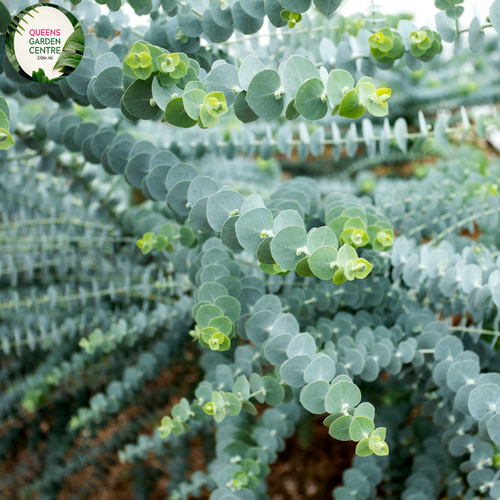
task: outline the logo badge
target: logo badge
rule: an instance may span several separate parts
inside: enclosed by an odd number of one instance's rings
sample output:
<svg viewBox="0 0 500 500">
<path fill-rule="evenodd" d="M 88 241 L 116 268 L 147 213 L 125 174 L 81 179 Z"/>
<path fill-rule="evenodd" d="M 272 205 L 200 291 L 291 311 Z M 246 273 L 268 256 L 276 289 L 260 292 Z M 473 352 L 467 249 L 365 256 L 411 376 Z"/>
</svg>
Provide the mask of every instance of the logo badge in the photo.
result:
<svg viewBox="0 0 500 500">
<path fill-rule="evenodd" d="M 37 4 L 23 10 L 14 17 L 6 33 L 6 54 L 13 68 L 22 76 L 33 81 L 44 83 L 58 81 L 72 73 L 78 66 L 84 53 L 85 41 L 83 30 L 75 16 L 65 9 L 57 5 L 49 4 Z"/>
</svg>

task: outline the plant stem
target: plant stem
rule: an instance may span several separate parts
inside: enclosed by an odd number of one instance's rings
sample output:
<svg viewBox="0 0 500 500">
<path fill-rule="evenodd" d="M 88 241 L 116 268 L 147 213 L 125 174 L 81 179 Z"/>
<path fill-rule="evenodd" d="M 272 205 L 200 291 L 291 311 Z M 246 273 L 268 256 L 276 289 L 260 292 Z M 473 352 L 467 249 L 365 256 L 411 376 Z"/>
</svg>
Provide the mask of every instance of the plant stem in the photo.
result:
<svg viewBox="0 0 500 500">
<path fill-rule="evenodd" d="M 200 18 L 202 18 L 202 14 L 195 9 L 191 7 L 191 11 Z M 177 5 L 180 5 L 184 7 L 186 6 L 186 2 L 182 1 Z"/>
<path fill-rule="evenodd" d="M 325 30 L 325 26 L 313 27 L 315 28 L 296 30 L 290 30 L 279 32 L 266 33 L 247 36 L 243 38 L 219 43 L 213 45 L 231 45 L 244 42 L 248 40 L 263 38 L 268 37 L 281 36 L 279 35 L 287 36 L 295 34 L 302 34 Z M 333 27 L 331 28 L 327 27 L 327 29 L 335 30 L 338 29 Z"/>
<path fill-rule="evenodd" d="M 492 215 L 495 213 L 500 212 L 500 207 L 496 207 L 479 213 L 476 213 L 461 220 L 447 228 L 446 230 L 440 233 L 434 238 L 430 242 L 429 240 L 429 245 L 432 245 L 438 242 L 446 236 L 455 230 L 463 226 L 468 223 L 473 221 L 482 216 Z"/>
<path fill-rule="evenodd" d="M 250 394 L 249 396 L 249 400 L 250 398 L 262 393 L 262 394 L 266 394 L 264 393 L 266 392 L 264 388 L 261 389 L 255 392 Z"/>
<path fill-rule="evenodd" d="M 103 203 L 105 203 L 115 188 L 120 182 L 121 181 L 121 177 L 119 176 L 117 176 L 114 181 L 110 188 L 104 197 L 101 201 Z"/>
<path fill-rule="evenodd" d="M 482 335 L 489 335 L 493 336 L 500 335 L 500 332 L 471 327 L 451 326 L 447 326 L 448 330 L 453 331 L 465 332 L 474 333 L 478 333 Z"/>
<path fill-rule="evenodd" d="M 482 25 L 480 28 L 481 31 L 487 28 L 492 28 L 493 26 L 491 23 Z M 459 35 L 463 33 L 469 32 L 471 30 L 467 29 L 459 30 L 457 26 L 457 32 Z M 458 20 L 457 23 L 458 25 Z"/>
</svg>

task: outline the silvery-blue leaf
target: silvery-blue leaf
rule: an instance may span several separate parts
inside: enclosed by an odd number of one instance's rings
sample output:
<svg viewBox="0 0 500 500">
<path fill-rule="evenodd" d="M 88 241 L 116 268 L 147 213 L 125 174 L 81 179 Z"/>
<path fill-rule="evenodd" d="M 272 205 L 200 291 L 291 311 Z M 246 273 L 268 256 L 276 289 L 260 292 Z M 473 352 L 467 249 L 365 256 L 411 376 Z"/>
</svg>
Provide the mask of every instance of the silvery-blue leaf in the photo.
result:
<svg viewBox="0 0 500 500">
<path fill-rule="evenodd" d="M 496 401 L 500 398 L 500 386 L 493 384 L 486 384 L 477 387 L 470 393 L 468 406 L 471 416 L 478 421 L 486 414 L 491 411 L 495 410 Z"/>
<path fill-rule="evenodd" d="M 299 355 L 289 359 L 282 364 L 280 370 L 280 374 L 282 378 L 286 383 L 292 387 L 302 387 L 304 384 L 304 379 L 303 374 L 308 365 L 310 361 L 310 357 L 306 355 Z"/>
<path fill-rule="evenodd" d="M 317 347 L 315 342 L 312 336 L 308 333 L 301 333 L 293 337 L 290 343 L 287 348 L 287 356 L 291 358 L 298 355 L 304 355 L 308 356 L 312 358 L 316 352 Z"/>
<path fill-rule="evenodd" d="M 287 347 L 292 339 L 292 334 L 284 333 L 271 338 L 265 342 L 262 349 L 265 357 L 272 364 L 276 366 L 281 366 L 288 358 L 286 354 Z"/>
<path fill-rule="evenodd" d="M 308 366 L 305 371 L 304 375 L 304 379 L 306 383 L 311 383 L 320 380 L 328 382 L 332 382 L 331 381 L 335 375 L 335 365 L 331 358 L 325 354 L 320 353 L 313 357 L 313 358 Z"/>
<path fill-rule="evenodd" d="M 448 370 L 446 377 L 447 384 L 450 389 L 456 392 L 464 385 L 474 384 L 480 372 L 480 368 L 477 361 L 467 360 L 461 360 L 463 361 L 458 361 L 452 364 Z"/>
<path fill-rule="evenodd" d="M 283 333 L 288 333 L 295 337 L 299 332 L 299 324 L 297 320 L 293 314 L 289 313 L 284 313 L 277 317 L 273 325 L 269 336 L 273 337 Z"/>
<path fill-rule="evenodd" d="M 323 380 L 317 380 L 305 386 L 301 393 L 300 400 L 305 409 L 314 414 L 321 414 L 325 413 L 325 401 L 326 395 L 330 389 L 329 383 Z"/>
</svg>

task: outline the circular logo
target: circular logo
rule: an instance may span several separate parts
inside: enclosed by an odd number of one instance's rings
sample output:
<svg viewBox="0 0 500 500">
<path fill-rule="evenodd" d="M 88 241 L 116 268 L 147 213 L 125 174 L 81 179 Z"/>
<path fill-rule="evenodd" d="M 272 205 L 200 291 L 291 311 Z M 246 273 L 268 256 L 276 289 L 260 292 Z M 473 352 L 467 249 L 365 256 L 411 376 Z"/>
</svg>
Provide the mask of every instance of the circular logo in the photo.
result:
<svg viewBox="0 0 500 500">
<path fill-rule="evenodd" d="M 6 54 L 13 68 L 24 77 L 33 81 L 45 83 L 59 80 L 66 77 L 78 67 L 84 52 L 85 42 L 83 30 L 75 16 L 60 6 L 51 4 L 37 4 L 23 10 L 14 17 L 6 33 Z"/>
</svg>

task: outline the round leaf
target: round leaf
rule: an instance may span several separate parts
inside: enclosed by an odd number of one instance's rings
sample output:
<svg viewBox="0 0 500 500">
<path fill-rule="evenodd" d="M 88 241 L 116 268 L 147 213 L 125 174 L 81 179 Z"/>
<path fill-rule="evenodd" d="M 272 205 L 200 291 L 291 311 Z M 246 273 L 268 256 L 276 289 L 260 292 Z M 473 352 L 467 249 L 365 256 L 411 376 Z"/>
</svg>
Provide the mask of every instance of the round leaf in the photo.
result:
<svg viewBox="0 0 500 500">
<path fill-rule="evenodd" d="M 351 440 L 349 432 L 350 425 L 353 419 L 353 417 L 349 415 L 345 415 L 335 420 L 330 426 L 329 430 L 329 434 L 333 437 L 338 440 L 347 441 Z"/>
<path fill-rule="evenodd" d="M 306 369 L 304 375 L 304 379 L 306 383 L 310 383 L 321 380 L 327 382 L 331 382 L 335 375 L 336 370 L 335 365 L 331 358 L 325 354 L 321 353 L 314 357 Z"/>
<path fill-rule="evenodd" d="M 332 386 L 327 395 L 325 405 L 326 411 L 331 414 L 343 412 L 349 408 L 353 408 L 359 404 L 361 400 L 361 393 L 358 387 L 351 382 L 345 381 L 340 381 Z"/>
<path fill-rule="evenodd" d="M 323 280 L 332 280 L 337 268 L 336 269 L 336 264 L 338 256 L 337 250 L 332 246 L 322 246 L 313 252 L 309 259 L 309 266 L 314 275 Z"/>
<path fill-rule="evenodd" d="M 284 106 L 284 100 L 282 96 L 277 97 L 276 92 L 281 88 L 281 82 L 279 74 L 275 71 L 270 69 L 266 69 L 256 74 L 251 81 L 248 87 L 248 91 L 246 96 L 246 100 L 250 108 L 260 117 L 270 120 L 278 117 L 282 114 Z"/>
<path fill-rule="evenodd" d="M 369 437 L 372 432 L 375 428 L 373 421 L 369 418 L 364 416 L 355 416 L 352 421 L 349 428 L 349 432 L 350 438 L 354 441 L 360 441 L 365 438 Z"/>
<path fill-rule="evenodd" d="M 300 355 L 289 359 L 282 364 L 280 370 L 280 374 L 282 378 L 289 386 L 294 387 L 302 387 L 304 384 L 304 379 L 303 375 L 305 370 L 309 364 L 310 360 L 309 356 L 304 355 Z"/>
<path fill-rule="evenodd" d="M 296 251 L 299 249 L 305 247 L 307 240 L 307 233 L 302 227 L 296 226 L 288 226 L 278 232 L 271 242 L 271 252 L 275 261 L 282 269 L 289 270 L 293 270 L 295 266 L 304 256 Z"/>
<path fill-rule="evenodd" d="M 255 252 L 265 237 L 269 235 L 265 232 L 271 232 L 273 228 L 273 217 L 271 212 L 266 208 L 254 208 L 241 216 L 237 222 L 235 227 L 238 240 L 243 248 L 251 252 Z"/>
<path fill-rule="evenodd" d="M 323 380 L 319 380 L 306 385 L 300 395 L 300 401 L 304 408 L 314 414 L 321 414 L 325 413 L 325 399 L 330 387 L 329 383 Z"/>
<path fill-rule="evenodd" d="M 307 119 L 312 120 L 317 120 L 323 118 L 326 114 L 328 110 L 328 106 L 326 92 L 320 79 L 318 78 L 312 78 L 305 81 L 298 89 L 295 97 L 295 101 L 294 105 L 296 110 Z"/>
</svg>

